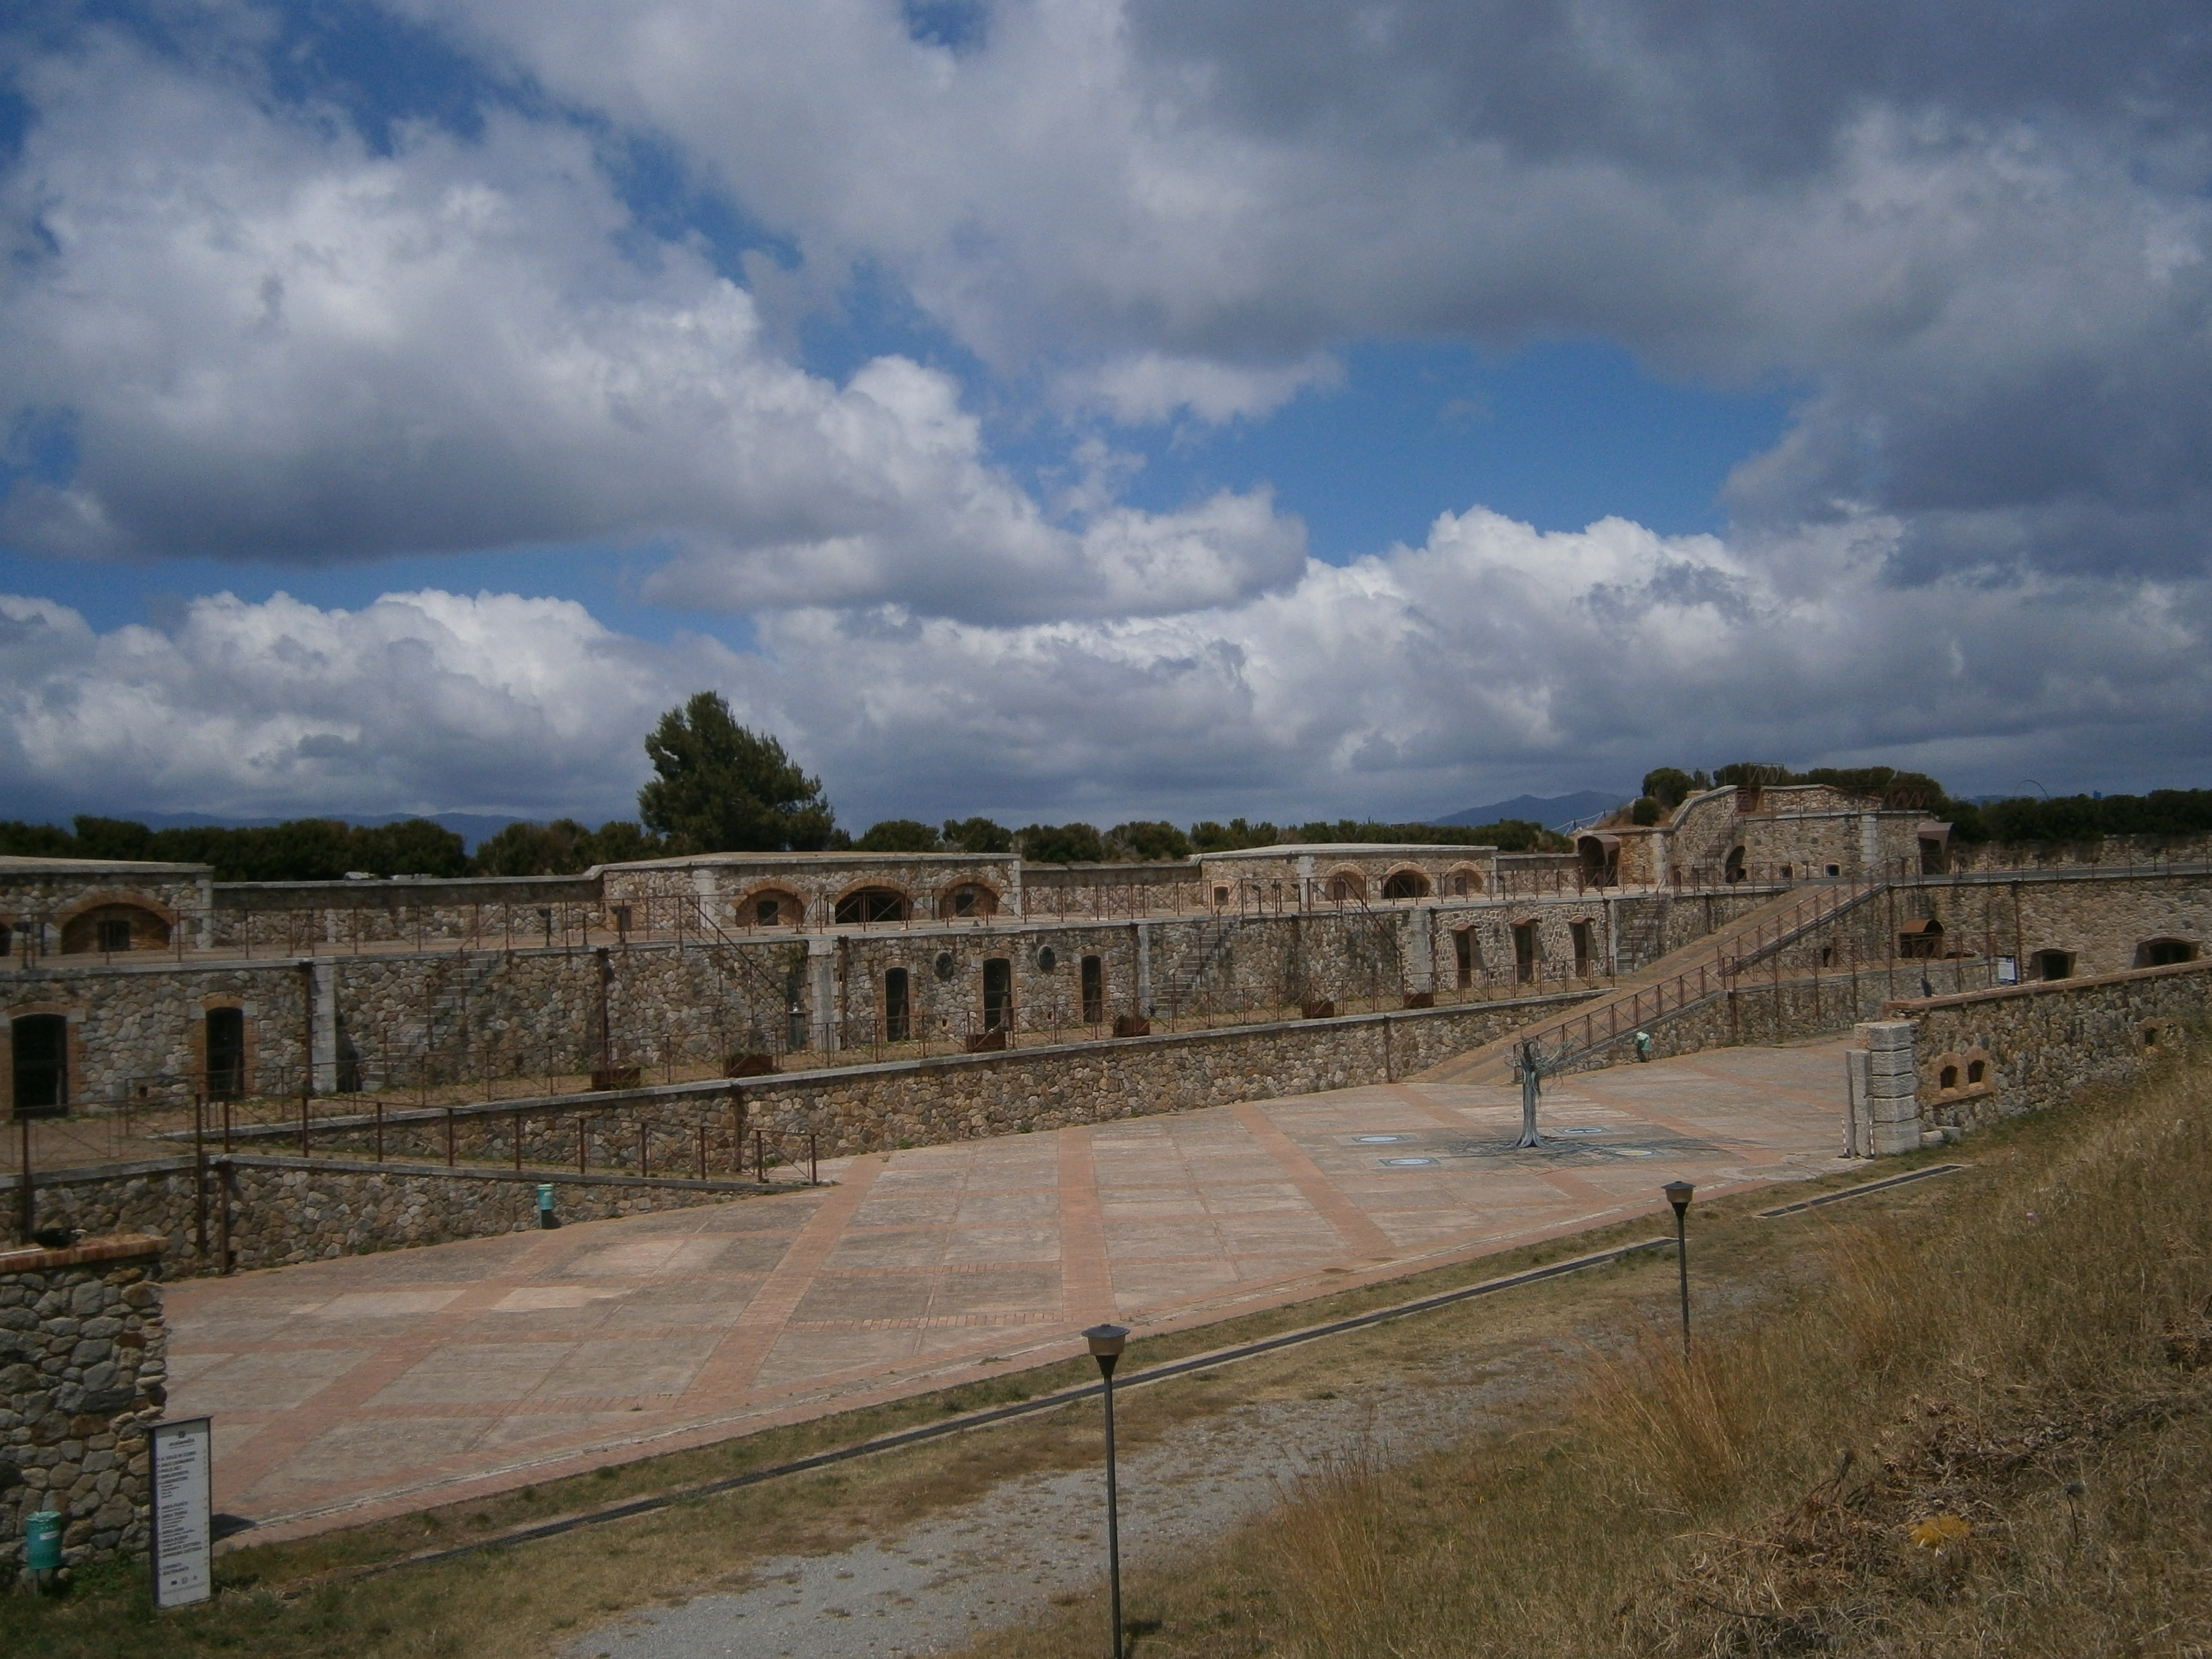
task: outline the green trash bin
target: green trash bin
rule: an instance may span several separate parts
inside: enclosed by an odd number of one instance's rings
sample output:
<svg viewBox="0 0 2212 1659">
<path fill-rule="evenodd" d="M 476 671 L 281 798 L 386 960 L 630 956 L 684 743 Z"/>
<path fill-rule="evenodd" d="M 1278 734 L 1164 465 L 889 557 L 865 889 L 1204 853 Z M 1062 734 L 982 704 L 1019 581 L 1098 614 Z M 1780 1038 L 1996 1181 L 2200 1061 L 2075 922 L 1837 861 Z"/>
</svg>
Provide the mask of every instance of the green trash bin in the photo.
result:
<svg viewBox="0 0 2212 1659">
<path fill-rule="evenodd" d="M 554 1212 L 555 1188 L 551 1183 L 540 1183 L 536 1189 L 540 1230 L 549 1230 L 557 1227 L 559 1224 Z"/>
<path fill-rule="evenodd" d="M 33 1573 L 58 1571 L 63 1565 L 62 1553 L 63 1517 L 58 1511 L 40 1510 L 29 1515 L 26 1521 L 27 1566 Z"/>
</svg>

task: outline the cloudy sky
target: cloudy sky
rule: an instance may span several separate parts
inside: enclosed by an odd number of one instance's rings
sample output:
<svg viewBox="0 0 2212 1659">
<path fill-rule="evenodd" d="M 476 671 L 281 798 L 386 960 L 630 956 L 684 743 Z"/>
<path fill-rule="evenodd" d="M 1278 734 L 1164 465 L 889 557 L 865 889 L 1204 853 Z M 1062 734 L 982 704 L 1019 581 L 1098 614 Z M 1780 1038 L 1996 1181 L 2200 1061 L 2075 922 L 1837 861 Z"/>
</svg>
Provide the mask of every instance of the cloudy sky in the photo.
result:
<svg viewBox="0 0 2212 1659">
<path fill-rule="evenodd" d="M 0 811 L 629 813 L 657 712 L 710 686 L 822 775 L 845 823 L 884 817 L 1428 816 L 1515 793 L 1629 786 L 1655 763 L 1899 762 L 1973 793 L 2212 783 L 2212 24 L 2200 3 L 1513 0 L 12 0 L 0 33 Z"/>
</svg>

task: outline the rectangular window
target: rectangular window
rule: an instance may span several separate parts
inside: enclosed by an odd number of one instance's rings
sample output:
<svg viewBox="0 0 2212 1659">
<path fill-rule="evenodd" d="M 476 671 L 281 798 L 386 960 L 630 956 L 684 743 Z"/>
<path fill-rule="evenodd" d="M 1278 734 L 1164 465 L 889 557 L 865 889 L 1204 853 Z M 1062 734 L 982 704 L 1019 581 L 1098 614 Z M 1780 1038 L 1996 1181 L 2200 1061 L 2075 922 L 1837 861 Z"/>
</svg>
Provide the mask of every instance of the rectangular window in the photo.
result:
<svg viewBox="0 0 2212 1659">
<path fill-rule="evenodd" d="M 69 1100 L 66 1018 L 60 1015 L 26 1015 L 11 1021 L 12 1098 L 15 1115 L 59 1115 L 66 1111 Z"/>
<path fill-rule="evenodd" d="M 1097 956 L 1084 956 L 1080 964 L 1080 981 L 1084 1023 L 1091 1024 L 1102 1024 L 1105 1018 L 1105 995 L 1102 958 Z"/>
<path fill-rule="evenodd" d="M 987 1030 L 1010 1028 L 1012 1023 L 1013 1003 L 1010 959 L 992 957 L 983 963 L 984 1027 Z"/>
<path fill-rule="evenodd" d="M 123 952 L 131 950 L 131 925 L 126 919 L 99 920 L 95 924 L 97 950 L 106 953 Z"/>
<path fill-rule="evenodd" d="M 890 1043 L 908 1041 L 911 1033 L 910 986 L 908 969 L 901 967 L 888 969 L 884 975 L 884 1040 Z"/>
<path fill-rule="evenodd" d="M 632 926 L 632 909 L 630 906 L 625 904 L 611 907 L 614 927 L 620 939 L 626 939 Z"/>
</svg>

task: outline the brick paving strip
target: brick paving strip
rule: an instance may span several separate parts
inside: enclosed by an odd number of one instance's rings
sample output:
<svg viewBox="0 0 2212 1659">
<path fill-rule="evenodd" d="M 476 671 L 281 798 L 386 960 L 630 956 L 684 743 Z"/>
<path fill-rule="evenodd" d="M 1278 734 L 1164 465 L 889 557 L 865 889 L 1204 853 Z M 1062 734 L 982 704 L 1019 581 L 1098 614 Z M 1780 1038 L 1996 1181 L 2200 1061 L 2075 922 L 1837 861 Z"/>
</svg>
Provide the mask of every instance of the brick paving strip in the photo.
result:
<svg viewBox="0 0 2212 1659">
<path fill-rule="evenodd" d="M 1714 1053 L 1564 1078 L 1545 1101 L 1545 1127 L 1598 1129 L 1545 1153 L 1510 1153 L 1519 1103 L 1513 1089 L 1435 1081 L 1373 1087 L 824 1163 L 821 1189 L 183 1284 L 172 1288 L 173 1413 L 217 1419 L 216 1507 L 257 1522 L 257 1540 L 349 1525 L 1025 1368 L 1073 1349 L 1079 1329 L 1109 1316 L 1154 1333 L 1252 1312 L 1664 1209 L 1660 1184 L 1683 1175 L 1710 1193 L 1836 1170 L 1843 1066 L 1839 1044 Z"/>
</svg>

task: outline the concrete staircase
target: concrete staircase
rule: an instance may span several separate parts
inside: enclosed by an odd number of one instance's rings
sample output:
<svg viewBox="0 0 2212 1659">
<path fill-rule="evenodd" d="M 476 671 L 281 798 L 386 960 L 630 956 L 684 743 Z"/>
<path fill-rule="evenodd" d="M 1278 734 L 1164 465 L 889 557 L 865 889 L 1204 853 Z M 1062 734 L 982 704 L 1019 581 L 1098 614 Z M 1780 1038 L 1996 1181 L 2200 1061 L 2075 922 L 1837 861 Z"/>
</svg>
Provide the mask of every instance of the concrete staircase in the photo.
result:
<svg viewBox="0 0 2212 1659">
<path fill-rule="evenodd" d="M 1556 1014 L 1431 1068 L 1419 1076 L 1420 1081 L 1491 1085 L 1511 1082 L 1520 1045 L 1532 1039 L 1557 1058 L 1571 1059 L 1595 1048 L 1627 1041 L 1637 1029 L 1647 1029 L 1722 991 L 1742 970 L 1881 894 L 1885 883 L 1786 891 L 1718 931 L 1620 976 L 1614 989 L 1560 1016 Z"/>
</svg>

